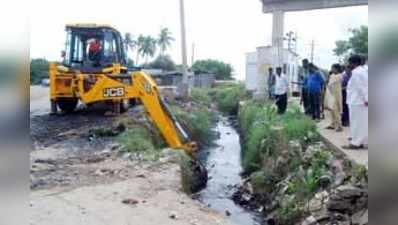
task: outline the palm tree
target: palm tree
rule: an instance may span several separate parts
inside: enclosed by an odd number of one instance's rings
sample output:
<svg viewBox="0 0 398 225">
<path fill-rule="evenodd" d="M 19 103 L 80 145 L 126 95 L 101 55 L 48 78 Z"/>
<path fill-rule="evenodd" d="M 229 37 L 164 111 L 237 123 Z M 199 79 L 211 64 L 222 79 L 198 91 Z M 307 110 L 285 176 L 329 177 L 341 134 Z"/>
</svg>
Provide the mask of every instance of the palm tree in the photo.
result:
<svg viewBox="0 0 398 225">
<path fill-rule="evenodd" d="M 145 36 L 141 37 L 142 44 L 139 49 L 140 54 L 146 59 L 145 62 L 147 65 L 149 57 L 153 57 L 155 55 L 157 46 L 157 42 L 156 39 L 150 36 Z"/>
<path fill-rule="evenodd" d="M 132 37 L 131 33 L 125 33 L 125 36 L 123 41 L 125 45 L 125 47 L 128 53 L 129 48 L 133 53 L 134 51 L 138 47 L 137 44 L 138 46 L 137 40 L 136 40 Z"/>
<path fill-rule="evenodd" d="M 164 53 L 170 46 L 172 41 L 176 40 L 171 36 L 172 34 L 169 30 L 168 28 L 164 28 L 162 29 L 161 29 L 158 40 L 157 39 L 157 43 L 159 46 L 161 51 L 160 52 L 161 55 L 164 55 Z"/>
<path fill-rule="evenodd" d="M 139 58 L 140 54 L 142 51 L 142 47 L 144 44 L 145 37 L 143 35 L 139 35 L 137 39 L 136 48 L 137 48 L 136 55 L 136 65 L 138 65 Z"/>
</svg>

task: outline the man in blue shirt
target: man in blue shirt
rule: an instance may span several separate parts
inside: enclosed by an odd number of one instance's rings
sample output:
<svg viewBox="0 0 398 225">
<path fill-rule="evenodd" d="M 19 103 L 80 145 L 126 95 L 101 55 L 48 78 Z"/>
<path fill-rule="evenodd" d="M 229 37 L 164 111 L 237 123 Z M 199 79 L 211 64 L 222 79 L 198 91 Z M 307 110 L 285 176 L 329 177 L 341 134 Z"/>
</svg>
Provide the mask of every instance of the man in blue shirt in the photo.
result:
<svg viewBox="0 0 398 225">
<path fill-rule="evenodd" d="M 311 115 L 314 120 L 320 120 L 321 98 L 322 91 L 324 83 L 324 81 L 316 66 L 310 62 L 309 67 L 309 75 L 307 80 L 305 83 L 305 85 L 309 93 L 310 105 L 310 109 Z"/>
<path fill-rule="evenodd" d="M 307 88 L 306 83 L 308 79 L 308 73 L 309 73 L 308 69 L 309 61 L 308 59 L 304 59 L 302 62 L 302 68 L 300 72 L 300 83 L 302 86 L 301 96 L 301 100 L 300 103 L 303 104 L 304 110 L 306 115 L 310 115 L 310 107 L 309 94 Z"/>
</svg>

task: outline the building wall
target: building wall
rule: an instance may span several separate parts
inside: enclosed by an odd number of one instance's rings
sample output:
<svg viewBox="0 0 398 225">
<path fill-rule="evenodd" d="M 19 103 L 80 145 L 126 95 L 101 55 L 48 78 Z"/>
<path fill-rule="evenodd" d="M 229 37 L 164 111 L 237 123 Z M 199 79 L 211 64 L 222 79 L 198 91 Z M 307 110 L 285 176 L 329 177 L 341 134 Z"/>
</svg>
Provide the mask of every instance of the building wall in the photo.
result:
<svg viewBox="0 0 398 225">
<path fill-rule="evenodd" d="M 188 81 L 192 87 L 208 88 L 212 87 L 215 81 L 215 75 L 213 74 L 198 74 L 190 76 Z M 164 74 L 153 76 L 155 75 L 152 76 L 155 80 L 159 86 L 174 86 L 178 87 L 181 85 L 182 81 L 182 74 L 178 73 L 171 73 L 169 74 Z"/>
<path fill-rule="evenodd" d="M 248 53 L 246 56 L 246 77 L 245 81 L 247 90 L 252 90 L 256 91 L 256 95 L 261 96 L 267 96 L 268 90 L 268 84 L 267 84 L 269 73 L 268 75 L 268 70 L 270 67 L 274 68 L 274 73 L 278 66 L 282 67 L 289 80 L 290 86 L 291 91 L 295 92 L 299 89 L 297 84 L 290 83 L 292 82 L 298 82 L 299 59 L 298 55 L 295 54 L 288 50 L 284 49 L 278 52 L 278 48 L 272 47 L 258 47 L 256 53 Z M 278 63 L 278 57 L 282 58 L 282 64 L 280 65 Z M 256 64 L 257 71 L 253 68 Z"/>
<path fill-rule="evenodd" d="M 194 85 L 195 87 L 204 88 L 208 88 L 212 87 L 215 81 L 215 75 L 213 74 L 196 74 L 194 80 Z"/>
<path fill-rule="evenodd" d="M 257 52 L 246 53 L 246 68 L 245 85 L 246 89 L 250 91 L 256 91 L 258 87 L 257 86 L 258 67 L 257 66 Z"/>
</svg>

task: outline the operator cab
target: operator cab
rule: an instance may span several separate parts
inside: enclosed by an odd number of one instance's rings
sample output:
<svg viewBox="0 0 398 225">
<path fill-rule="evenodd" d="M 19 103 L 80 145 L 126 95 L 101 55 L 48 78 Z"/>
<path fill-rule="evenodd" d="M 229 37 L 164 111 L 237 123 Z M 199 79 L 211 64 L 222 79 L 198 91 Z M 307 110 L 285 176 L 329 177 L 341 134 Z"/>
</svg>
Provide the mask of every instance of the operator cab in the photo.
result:
<svg viewBox="0 0 398 225">
<path fill-rule="evenodd" d="M 63 64 L 69 68 L 79 70 L 86 73 L 100 73 L 105 68 L 113 66 L 111 65 L 117 63 L 123 65 L 127 65 L 126 50 L 120 33 L 111 27 L 103 25 L 67 25 L 66 30 L 67 35 L 65 51 L 63 53 Z"/>
</svg>

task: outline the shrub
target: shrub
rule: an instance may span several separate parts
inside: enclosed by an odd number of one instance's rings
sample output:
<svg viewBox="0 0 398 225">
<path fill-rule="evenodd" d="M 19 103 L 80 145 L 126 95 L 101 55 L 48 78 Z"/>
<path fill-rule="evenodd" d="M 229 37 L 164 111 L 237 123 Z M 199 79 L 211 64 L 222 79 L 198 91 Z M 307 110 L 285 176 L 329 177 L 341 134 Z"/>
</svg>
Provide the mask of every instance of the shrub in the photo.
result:
<svg viewBox="0 0 398 225">
<path fill-rule="evenodd" d="M 159 55 L 154 61 L 150 63 L 148 67 L 154 69 L 161 69 L 165 71 L 172 71 L 176 70 L 176 66 L 174 62 L 169 55 Z"/>
<path fill-rule="evenodd" d="M 253 186 L 253 190 L 255 194 L 264 195 L 271 193 L 273 191 L 273 187 L 275 183 L 275 181 L 273 175 L 266 172 L 264 170 L 260 170 L 251 174 L 250 179 L 251 183 Z"/>
<path fill-rule="evenodd" d="M 138 126 L 137 126 L 127 130 L 127 131 L 118 136 L 118 142 L 121 143 L 123 152 L 143 153 L 147 152 L 148 153 L 152 153 L 155 151 L 155 147 L 152 141 L 151 137 L 146 129 Z"/>
<path fill-rule="evenodd" d="M 260 169 L 261 167 L 260 146 L 263 139 L 266 135 L 270 133 L 269 131 L 269 127 L 266 126 L 266 124 L 260 124 L 260 123 L 253 127 L 249 135 L 247 135 L 246 142 L 244 145 L 243 158 L 243 162 L 242 162 L 245 172 L 250 173 Z"/>
<path fill-rule="evenodd" d="M 285 135 L 288 140 L 299 140 L 303 144 L 308 144 L 316 142 L 320 140 L 320 136 L 317 130 L 316 123 L 306 116 L 300 111 L 300 108 L 295 105 L 292 105 L 282 118 L 284 130 Z"/>
<path fill-rule="evenodd" d="M 192 112 L 184 111 L 184 109 L 178 106 L 172 106 L 172 112 L 181 123 L 187 128 L 193 139 L 203 145 L 210 145 L 215 138 L 215 134 L 212 128 L 212 113 L 206 108 L 199 108 Z"/>
<path fill-rule="evenodd" d="M 252 101 L 245 104 L 241 109 L 239 114 L 239 118 L 241 133 L 243 133 L 243 165 L 245 172 L 249 173 L 259 169 L 261 166 L 261 154 L 269 156 L 272 155 L 274 150 L 278 148 L 281 140 L 279 132 L 275 131 L 274 127 L 276 124 L 275 116 L 276 112 L 270 104 Z"/>
<path fill-rule="evenodd" d="M 30 63 L 30 83 L 35 85 L 40 84 L 42 79 L 49 78 L 48 72 L 49 68 L 49 63 L 46 59 L 42 59 L 38 58 L 39 59 L 32 59 Z"/>
<path fill-rule="evenodd" d="M 305 200 L 308 201 L 316 192 L 319 189 L 320 185 L 319 181 L 321 177 L 327 174 L 328 168 L 328 162 L 331 157 L 331 153 L 327 151 L 318 151 L 314 153 L 311 159 L 311 164 L 309 168 L 307 168 L 305 172 L 301 171 L 296 173 L 294 178 L 289 184 L 288 193 L 295 194 L 301 198 L 301 200 Z"/>
<path fill-rule="evenodd" d="M 215 74 L 217 80 L 229 80 L 233 79 L 232 76 L 233 68 L 230 64 L 222 62 L 217 60 L 208 59 L 206 60 L 197 60 L 192 66 L 192 70 L 198 73 L 203 72 L 205 72 Z"/>
<path fill-rule="evenodd" d="M 219 110 L 223 113 L 227 115 L 235 115 L 238 113 L 239 103 L 245 96 L 245 90 L 243 84 L 239 84 L 237 85 L 221 86 L 214 90 L 214 94 L 215 100 L 217 103 Z"/>
<path fill-rule="evenodd" d="M 304 214 L 303 208 L 303 204 L 302 203 L 297 201 L 293 198 L 285 198 L 285 202 L 283 206 L 277 209 L 276 217 L 278 222 L 278 224 L 288 225 L 292 225 L 296 224 L 297 220 L 299 220 Z"/>
<path fill-rule="evenodd" d="M 354 164 L 352 169 L 353 173 L 351 181 L 355 183 L 361 182 L 368 183 L 368 168 L 367 170 L 366 166 Z"/>
<path fill-rule="evenodd" d="M 193 88 L 191 92 L 191 97 L 194 102 L 206 105 L 206 106 L 210 106 L 211 100 L 208 89 L 200 88 Z"/>
</svg>

